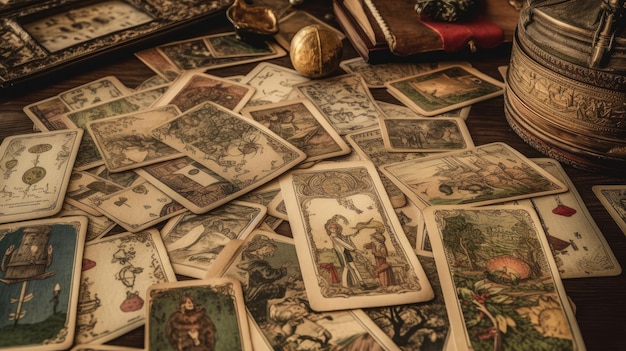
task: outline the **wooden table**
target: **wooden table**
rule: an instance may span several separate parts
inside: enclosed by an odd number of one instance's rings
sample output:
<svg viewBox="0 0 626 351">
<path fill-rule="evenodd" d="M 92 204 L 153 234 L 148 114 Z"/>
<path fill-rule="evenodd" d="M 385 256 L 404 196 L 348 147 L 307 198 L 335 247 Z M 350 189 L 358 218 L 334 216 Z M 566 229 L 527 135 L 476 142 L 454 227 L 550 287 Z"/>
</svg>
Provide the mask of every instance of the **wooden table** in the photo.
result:
<svg viewBox="0 0 626 351">
<path fill-rule="evenodd" d="M 626 277 L 622 274 L 614 277 L 569 279 L 564 281 L 567 293 L 576 307 L 577 319 L 588 350 L 626 350 Z M 38 81 L 29 85 L 27 91 L 14 94 L 0 93 L 0 139 L 17 134 L 33 133 L 33 124 L 23 111 L 24 106 L 53 96 L 59 93 L 102 77 L 112 75 L 117 77 L 129 87 L 133 88 L 155 74 L 129 52 L 109 59 L 106 63 L 98 62 L 66 74 L 60 79 Z M 626 237 L 602 206 L 592 191 L 592 186 L 599 184 L 626 184 L 626 170 L 622 176 L 613 176 L 576 169 L 564 164 L 565 170 L 572 180 L 595 220 L 622 266 L 626 266 Z M 545 157 L 527 144 L 512 131 L 505 119 L 503 108 L 503 97 L 498 97 L 473 105 L 467 123 L 476 145 L 499 141 L 504 141 L 528 157 Z M 467 57 L 468 61 L 477 69 L 495 78 L 502 79 L 497 68 L 508 64 L 509 50 L 505 47 L 501 52 L 482 57 Z M 223 16 L 210 19 L 201 29 L 194 27 L 165 39 L 161 42 L 194 37 L 207 34 L 233 30 Z M 143 348 L 144 329 L 141 327 L 108 343 Z M 330 0 L 306 1 L 302 8 L 322 19 L 332 13 Z M 207 73 L 224 77 L 249 73 L 256 63 L 209 71 Z M 376 89 L 371 91 L 376 99 L 389 102 L 398 102 L 383 89 Z M 345 40 L 344 59 L 356 57 L 356 52 Z M 292 68 L 288 56 L 271 61 Z M 336 27 L 332 19 L 325 20 Z M 290 230 L 286 224 L 283 230 Z"/>
</svg>

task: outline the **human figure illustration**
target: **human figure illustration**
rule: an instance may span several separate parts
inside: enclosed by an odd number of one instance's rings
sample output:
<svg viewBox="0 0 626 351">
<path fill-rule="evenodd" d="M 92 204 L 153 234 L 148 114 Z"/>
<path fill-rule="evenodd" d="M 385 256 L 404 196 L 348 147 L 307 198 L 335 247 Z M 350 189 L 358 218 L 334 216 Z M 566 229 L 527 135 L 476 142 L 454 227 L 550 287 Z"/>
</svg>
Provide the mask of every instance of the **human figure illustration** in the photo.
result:
<svg viewBox="0 0 626 351">
<path fill-rule="evenodd" d="M 377 231 L 370 235 L 372 241 L 364 244 L 364 248 L 371 251 L 374 256 L 376 266 L 373 273 L 378 279 L 380 286 L 387 287 L 396 284 L 395 279 L 391 265 L 387 261 L 388 251 L 385 244 L 386 238 L 381 232 Z"/>
<path fill-rule="evenodd" d="M 343 287 L 357 286 L 364 287 L 366 286 L 360 273 L 354 261 L 353 253 L 357 250 L 353 243 L 351 237 L 355 235 L 343 235 L 343 228 L 337 221 L 337 217 L 335 216 L 326 222 L 325 227 L 326 232 L 331 239 L 334 251 L 339 261 L 341 272 L 341 283 Z"/>
<path fill-rule="evenodd" d="M 178 351 L 211 351 L 215 349 L 215 337 L 216 329 L 214 324 L 208 315 L 203 306 L 197 305 L 191 295 L 183 294 L 180 299 L 179 310 L 172 313 L 169 317 L 166 328 L 167 338 L 174 349 Z"/>
<path fill-rule="evenodd" d="M 248 281 L 247 286 L 244 290 L 246 305 L 248 309 L 257 323 L 263 323 L 267 321 L 268 307 L 268 299 L 281 298 L 285 296 L 286 288 L 286 284 L 277 284 L 277 281 L 287 276 L 287 267 L 282 267 L 274 268 L 266 259 L 273 256 L 276 251 L 276 245 L 266 238 L 257 236 L 257 240 L 251 242 L 242 253 L 242 261 L 236 266 L 248 273 Z"/>
</svg>

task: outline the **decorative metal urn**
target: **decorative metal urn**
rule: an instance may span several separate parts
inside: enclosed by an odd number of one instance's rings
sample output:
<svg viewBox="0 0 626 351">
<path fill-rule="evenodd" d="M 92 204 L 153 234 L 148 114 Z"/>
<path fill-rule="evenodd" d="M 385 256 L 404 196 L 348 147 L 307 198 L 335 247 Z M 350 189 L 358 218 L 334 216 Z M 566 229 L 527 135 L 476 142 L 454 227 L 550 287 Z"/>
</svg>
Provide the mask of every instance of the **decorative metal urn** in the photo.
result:
<svg viewBox="0 0 626 351">
<path fill-rule="evenodd" d="M 529 0 L 521 12 L 513 43 L 510 63 L 507 71 L 505 97 L 505 115 L 512 129 L 528 143 L 546 155 L 579 168 L 597 171 L 626 172 L 626 0 Z"/>
</svg>

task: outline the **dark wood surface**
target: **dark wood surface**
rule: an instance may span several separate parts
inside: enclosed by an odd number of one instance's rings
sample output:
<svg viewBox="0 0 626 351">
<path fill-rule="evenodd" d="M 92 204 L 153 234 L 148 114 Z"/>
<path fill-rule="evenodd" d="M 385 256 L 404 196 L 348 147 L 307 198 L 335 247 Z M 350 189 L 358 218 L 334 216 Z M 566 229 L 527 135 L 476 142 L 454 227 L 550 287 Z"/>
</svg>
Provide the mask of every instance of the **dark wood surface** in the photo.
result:
<svg viewBox="0 0 626 351">
<path fill-rule="evenodd" d="M 0 90 L 0 139 L 17 134 L 33 133 L 33 123 L 23 112 L 23 106 L 54 96 L 59 93 L 105 76 L 116 76 L 131 89 L 155 74 L 129 52 L 77 68 L 58 77 L 38 81 L 31 84 L 23 91 L 14 93 Z M 576 316 L 588 350 L 626 350 L 626 278 L 622 274 L 614 277 L 584 278 L 563 280 L 567 293 L 576 307 Z M 626 184 L 626 175 L 609 175 L 576 169 L 564 163 L 565 170 L 575 184 L 578 191 L 622 266 L 626 266 L 626 237 L 603 207 L 592 191 L 592 185 L 609 184 Z M 467 123 L 476 145 L 499 141 L 504 141 L 528 157 L 546 157 L 527 144 L 512 131 L 504 117 L 502 96 L 473 105 Z M 497 68 L 508 64 L 509 51 L 506 47 L 499 51 L 488 55 L 467 57 L 468 61 L 477 69 L 495 78 L 501 79 Z M 232 31 L 232 28 L 222 15 L 209 20 L 201 26 L 177 33 L 164 41 L 190 38 L 206 34 Z M 327 15 L 332 15 L 330 0 L 313 1 L 309 0 L 300 7 L 336 27 L 336 23 Z M 144 343 L 144 328 L 140 327 L 108 343 L 142 348 Z M 247 74 L 257 63 L 253 63 L 206 72 L 223 77 Z M 371 91 L 376 99 L 389 102 L 398 102 L 383 89 L 376 89 Z M 344 44 L 344 59 L 356 57 L 356 53 L 346 40 Z M 288 56 L 271 61 L 277 64 L 292 67 Z M 288 223 L 279 228 L 288 232 Z M 342 73 L 339 69 L 335 74 Z"/>
</svg>

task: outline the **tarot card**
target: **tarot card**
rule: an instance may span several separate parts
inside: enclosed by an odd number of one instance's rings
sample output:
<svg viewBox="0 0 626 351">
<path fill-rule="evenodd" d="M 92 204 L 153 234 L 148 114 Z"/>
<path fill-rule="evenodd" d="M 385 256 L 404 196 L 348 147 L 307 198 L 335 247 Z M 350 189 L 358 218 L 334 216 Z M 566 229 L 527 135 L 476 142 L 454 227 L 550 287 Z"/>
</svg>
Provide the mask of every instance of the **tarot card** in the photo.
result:
<svg viewBox="0 0 626 351">
<path fill-rule="evenodd" d="M 565 183 L 570 190 L 564 193 L 521 200 L 519 204 L 525 204 L 534 208 L 540 219 L 557 266 L 562 279 L 596 276 L 610 276 L 619 275 L 622 270 L 611 249 L 572 182 L 558 162 L 550 158 L 532 159 L 537 164 Z"/>
<path fill-rule="evenodd" d="M 101 178 L 114 183 L 124 188 L 131 187 L 140 183 L 144 181 L 144 180 L 132 170 L 128 171 L 124 171 L 113 173 L 109 172 L 108 168 L 104 165 L 96 167 L 86 171 Z"/>
<path fill-rule="evenodd" d="M 307 154 L 306 162 L 313 162 L 350 153 L 351 149 L 348 145 L 310 101 L 306 99 L 298 99 L 244 108 L 240 113 L 244 116 L 249 117 L 263 125 Z"/>
<path fill-rule="evenodd" d="M 386 165 L 379 167 L 405 194 L 415 202 L 430 205 L 471 205 L 476 206 L 492 204 L 538 196 L 562 193 L 568 190 L 564 183 L 503 142 L 496 142 L 461 151 L 455 151 Z"/>
<path fill-rule="evenodd" d="M 97 148 L 106 166 L 110 172 L 119 172 L 176 158 L 183 157 L 181 153 L 156 139 L 152 136 L 151 129 L 155 126 L 163 123 L 175 117 L 181 113 L 175 105 L 166 105 L 140 111 L 88 122 L 85 126 Z"/>
<path fill-rule="evenodd" d="M 103 215 L 95 216 L 77 207 L 65 202 L 63 205 L 62 210 L 55 216 L 59 217 L 80 216 L 86 216 L 87 218 L 86 242 L 97 239 L 105 235 L 115 227 L 116 223 Z"/>
<path fill-rule="evenodd" d="M 150 229 L 134 233 L 126 232 L 109 236 L 89 242 L 85 246 L 82 268 L 81 288 L 79 300 L 77 330 L 75 342 L 80 344 L 89 343 L 104 343 L 143 325 L 145 321 L 144 303 L 148 299 L 147 288 L 154 284 L 177 281 L 158 230 Z"/>
<path fill-rule="evenodd" d="M 227 109 L 237 112 L 242 108 L 255 92 L 254 88 L 245 84 L 239 83 L 212 75 L 201 73 L 188 72 L 184 74 L 175 81 L 167 92 L 161 97 L 157 103 L 158 107 L 170 104 L 177 106 L 183 113 L 198 105 L 210 101 Z"/>
<path fill-rule="evenodd" d="M 115 76 L 108 76 L 63 92 L 59 94 L 59 98 L 69 106 L 73 110 L 78 110 L 82 109 L 127 95 L 131 93 L 131 90 L 124 85 Z"/>
<path fill-rule="evenodd" d="M 532 208 L 521 206 L 494 205 L 482 207 L 431 206 L 424 209 L 424 215 L 433 248 L 434 256 L 455 341 L 458 350 L 470 350 L 491 349 L 497 344 L 503 350 L 525 349 L 530 350 L 586 350 L 572 309 L 567 299 L 566 294 L 539 219 Z"/>
<path fill-rule="evenodd" d="M 369 350 L 399 350 L 389 338 L 360 310 L 347 310 L 327 312 L 317 312 L 312 310 L 304 286 L 304 276 L 300 268 L 293 239 L 267 231 L 255 230 L 243 241 L 232 241 L 228 244 L 238 248 L 235 254 L 219 255 L 215 265 L 208 272 L 206 278 L 221 276 L 234 278 L 241 282 L 251 330 L 259 331 L 257 337 L 253 337 L 254 350 L 283 350 L 299 348 L 309 350 L 360 349 L 365 348 Z M 325 274 L 329 275 L 332 271 L 329 265 Z"/>
<path fill-rule="evenodd" d="M 85 130 L 88 122 L 115 116 L 139 111 L 150 108 L 163 93 L 167 90 L 167 85 L 142 91 L 116 99 L 112 100 L 84 109 L 70 112 L 62 116 L 62 120 L 68 124 Z M 82 139 L 80 147 L 80 153 L 77 158 L 75 166 L 76 170 L 85 170 L 103 164 L 102 158 L 94 142 L 89 133 L 85 133 Z"/>
<path fill-rule="evenodd" d="M 294 85 L 311 80 L 296 71 L 282 66 L 267 62 L 260 63 L 242 79 L 242 83 L 244 83 L 255 88 L 255 93 L 247 104 L 247 106 L 253 106 L 283 101 L 290 98 L 290 94 L 294 89 Z"/>
<path fill-rule="evenodd" d="M 302 95 L 311 100 L 320 111 L 337 131 L 341 135 L 361 129 L 376 126 L 379 119 L 384 117 L 384 113 L 382 112 L 373 98 L 362 77 L 357 74 L 347 74 L 343 75 L 306 82 L 295 85 L 295 87 Z"/>
<path fill-rule="evenodd" d="M 306 158 L 306 154 L 259 123 L 228 110 L 211 102 L 207 102 L 154 129 L 153 134 L 162 141 L 185 154 L 230 182 L 240 189 L 233 194 L 233 198 L 241 195 L 262 185 L 295 166 Z"/>
<path fill-rule="evenodd" d="M 317 311 L 325 311 L 352 308 L 376 307 L 426 301 L 433 298 L 433 291 L 419 262 L 387 197 L 374 165 L 366 160 L 322 165 L 317 165 L 305 170 L 293 170 L 280 178 L 281 192 L 289 211 L 289 222 L 291 226 L 301 268 L 304 276 L 317 278 L 304 281 L 311 308 Z M 325 279 L 321 270 L 321 266 L 333 266 L 337 272 L 338 281 Z"/>
<path fill-rule="evenodd" d="M 591 188 L 604 207 L 625 235 L 626 235 L 626 185 L 596 185 Z"/>
<path fill-rule="evenodd" d="M 231 182 L 187 156 L 181 158 L 135 169 L 136 173 L 192 212 L 198 214 L 203 214 L 235 198 L 237 192 L 241 189 Z"/>
<path fill-rule="evenodd" d="M 66 124 L 59 120 L 60 116 L 70 111 L 71 111 L 70 107 L 61 100 L 58 96 L 54 96 L 47 99 L 30 104 L 24 107 L 23 111 L 31 120 L 37 130 L 44 131 L 51 131 L 55 130 L 68 129 Z"/>
<path fill-rule="evenodd" d="M 173 66 L 178 72 L 191 71 L 201 72 L 208 69 L 212 69 L 277 58 L 286 55 L 286 51 L 276 44 L 268 41 L 269 53 L 264 55 L 259 55 L 217 58 L 213 55 L 207 45 L 207 41 L 213 40 L 211 35 L 208 37 L 198 37 L 180 41 L 172 42 L 158 46 L 157 49 Z M 217 36 L 233 36 L 232 32 L 214 35 Z"/>
<path fill-rule="evenodd" d="M 267 211 L 265 206 L 248 202 L 232 201 L 228 203 L 201 215 L 186 212 L 169 220 L 161 230 L 161 234 L 170 258 L 174 271 L 178 274 L 201 279 L 205 276 L 206 272 L 217 256 L 224 248 L 228 242 L 234 239 L 243 239 L 260 223 Z"/>
<path fill-rule="evenodd" d="M 145 90 L 156 87 L 166 85 L 172 83 L 159 75 L 155 75 L 153 76 L 148 78 L 141 83 L 136 87 L 135 86 L 135 91 L 140 91 Z"/>
<path fill-rule="evenodd" d="M 270 46 L 268 42 L 263 42 L 259 41 L 252 45 L 247 42 L 240 39 L 236 33 L 232 32 L 233 33 L 220 34 L 203 37 L 211 54 L 216 58 L 246 57 L 255 56 L 263 56 L 275 54 L 275 50 Z"/>
<path fill-rule="evenodd" d="M 419 63 L 401 63 L 393 62 L 377 64 L 373 65 L 368 63 L 361 57 L 340 61 L 340 68 L 349 73 L 358 73 L 363 77 L 368 87 L 372 89 L 379 88 L 385 88 L 384 83 L 390 81 L 415 75 L 421 73 L 428 72 L 440 68 L 439 63 L 435 62 Z"/>
<path fill-rule="evenodd" d="M 91 173 L 84 171 L 76 171 L 71 174 L 65 197 L 66 202 L 81 209 L 94 216 L 103 216 L 96 204 L 97 200 L 124 189 L 124 187 Z"/>
<path fill-rule="evenodd" d="M 72 346 L 76 328 L 77 311 L 81 272 L 79 268 L 83 257 L 87 219 L 81 216 L 52 218 L 0 225 L 0 251 L 3 255 L 0 277 L 0 300 L 3 306 L 0 312 L 0 349 L 5 350 L 56 350 L 67 349 Z"/>
<path fill-rule="evenodd" d="M 260 187 L 239 197 L 238 200 L 259 204 L 267 207 L 278 198 L 280 198 L 280 184 L 276 178 Z M 281 218 L 271 215 L 267 213 L 263 221 L 256 227 L 271 231 L 275 230 L 284 220 Z"/>
<path fill-rule="evenodd" d="M 126 87 L 115 76 L 108 76 L 63 92 L 56 96 L 28 105 L 24 108 L 24 112 L 28 115 L 38 129 L 42 131 L 49 131 L 69 128 L 63 122 L 59 120 L 60 116 L 68 112 L 81 109 L 129 94 L 132 91 Z"/>
<path fill-rule="evenodd" d="M 214 278 L 205 280 L 189 280 L 177 282 L 156 284 L 147 289 L 149 298 L 146 313 L 146 328 L 144 345 L 150 350 L 162 349 L 183 350 L 221 350 L 225 351 L 252 350 L 250 334 L 241 284 L 238 280 L 231 278 Z"/>
<path fill-rule="evenodd" d="M 385 147 L 389 152 L 439 152 L 459 150 L 464 150 L 475 147 L 469 131 L 464 121 L 459 118 L 441 118 L 386 118 L 380 120 L 380 127 Z"/>
<path fill-rule="evenodd" d="M 0 202 L 0 223 L 5 223 L 45 217 L 55 215 L 61 210 L 70 177 L 77 155 L 83 131 L 79 129 L 72 129 L 11 136 L 5 138 L 0 146 L 0 167 L 3 176 L 0 180 L 0 187 L 3 201 Z"/>
<path fill-rule="evenodd" d="M 76 345 L 69 350 L 72 351 L 144 351 L 144 348 L 137 348 L 124 346 L 104 344 L 93 344 L 80 344 Z"/>
<path fill-rule="evenodd" d="M 382 101 L 377 101 L 377 103 L 380 108 L 386 116 L 388 118 L 424 118 L 425 116 L 421 115 L 414 111 L 404 105 L 399 105 Z M 466 121 L 472 106 L 467 106 L 465 107 L 442 113 L 432 117 L 439 117 L 460 118 Z"/>
<path fill-rule="evenodd" d="M 388 177 L 380 172 L 379 167 L 386 164 L 399 162 L 417 158 L 425 157 L 425 153 L 392 153 L 387 151 L 384 145 L 382 134 L 379 128 L 375 127 L 352 133 L 346 135 L 346 139 L 353 148 L 355 152 L 363 159 L 373 162 L 377 169 L 382 182 L 394 208 L 403 207 L 406 203 L 406 196 Z"/>
<path fill-rule="evenodd" d="M 411 246 L 417 251 L 425 251 L 418 245 L 421 234 L 425 225 L 421 209 L 411 201 L 407 201 L 406 205 L 402 207 L 393 209 L 395 212 L 406 236 Z"/>
<path fill-rule="evenodd" d="M 278 23 L 279 27 L 279 32 L 274 37 L 276 41 L 284 48 L 288 51 L 290 48 L 291 40 L 299 30 L 309 25 L 320 25 L 336 33 L 341 40 L 345 39 L 345 35 L 340 31 L 307 12 L 299 10 L 296 10 L 281 18 Z"/>
<path fill-rule="evenodd" d="M 153 47 L 135 53 L 134 55 L 141 61 L 149 68 L 165 80 L 169 82 L 173 81 L 180 76 L 182 72 L 155 47 Z"/>
<path fill-rule="evenodd" d="M 410 304 L 363 309 L 363 312 L 369 316 L 403 351 L 424 350 L 430 350 L 449 351 L 454 349 L 449 348 L 451 331 L 442 291 L 433 256 L 420 251 L 417 256 L 425 271 L 434 291 L 435 296 L 431 301 Z"/>
<path fill-rule="evenodd" d="M 78 344 L 71 348 L 70 351 L 144 351 L 144 349 L 115 345 L 100 344 Z"/>
<path fill-rule="evenodd" d="M 289 220 L 286 206 L 283 198 L 280 191 L 272 200 L 267 206 L 267 213 L 275 217 L 281 218 L 282 220 L 287 221 Z"/>
<path fill-rule="evenodd" d="M 470 67 L 452 66 L 433 71 L 399 79 L 384 84 L 390 93 L 411 108 L 425 116 L 432 116 L 463 107 L 498 96 L 502 95 L 504 90 L 504 84 Z"/>
<path fill-rule="evenodd" d="M 155 225 L 184 212 L 185 208 L 154 186 L 145 180 L 144 182 L 130 188 L 127 188 L 103 198 L 98 198 L 95 202 L 99 211 L 130 232 L 137 232 Z"/>
</svg>

